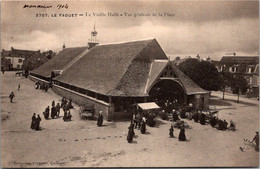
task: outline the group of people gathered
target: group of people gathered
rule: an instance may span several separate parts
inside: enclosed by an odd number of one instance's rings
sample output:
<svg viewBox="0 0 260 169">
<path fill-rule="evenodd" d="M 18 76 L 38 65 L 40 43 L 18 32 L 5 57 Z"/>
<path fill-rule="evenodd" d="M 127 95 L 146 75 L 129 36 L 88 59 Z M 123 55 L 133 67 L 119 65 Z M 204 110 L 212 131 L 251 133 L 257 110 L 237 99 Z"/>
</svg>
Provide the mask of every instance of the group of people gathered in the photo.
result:
<svg viewBox="0 0 260 169">
<path fill-rule="evenodd" d="M 37 80 L 35 83 L 35 89 L 39 89 L 44 91 L 47 92 L 49 87 L 48 84 L 38 82 Z"/>
<path fill-rule="evenodd" d="M 194 120 L 194 122 L 199 123 L 204 126 L 207 122 L 208 123 L 213 127 L 218 129 L 219 130 L 227 130 L 225 129 L 235 130 L 236 126 L 235 121 L 234 123 L 231 119 L 229 127 L 226 120 L 222 120 L 217 117 L 216 114 L 210 114 L 206 115 L 204 112 L 196 110 L 194 112 L 194 109 L 191 104 L 186 108 L 180 109 L 182 108 L 177 107 L 176 109 L 170 109 L 173 107 L 173 103 L 172 105 L 171 102 L 166 101 L 165 105 L 165 109 L 162 112 L 163 116 L 162 117 L 164 120 L 170 113 L 172 117 L 172 120 L 176 122 L 177 121 L 181 118 L 183 119 Z"/>
<path fill-rule="evenodd" d="M 72 104 L 72 100 L 71 98 L 68 102 L 67 100 L 64 96 L 61 101 L 61 105 L 60 103 L 55 104 L 55 102 L 53 99 L 51 106 L 52 104 L 51 110 L 49 106 L 47 107 L 43 113 L 44 117 L 46 120 L 49 119 L 49 115 L 52 119 L 57 118 L 60 116 L 60 109 L 63 109 L 64 114 L 63 119 L 65 121 L 71 121 L 72 116 L 70 110 L 72 108 L 73 108 Z"/>
<path fill-rule="evenodd" d="M 133 140 L 133 138 L 135 134 L 134 129 L 136 129 L 140 130 L 141 133 L 144 134 L 146 133 L 146 127 L 147 119 L 144 117 L 142 117 L 140 122 L 136 120 L 136 119 L 135 117 L 132 121 L 131 119 L 130 127 L 129 125 L 128 130 L 127 139 L 128 143 L 131 143 Z"/>
<path fill-rule="evenodd" d="M 31 128 L 32 129 L 34 129 L 38 131 L 39 129 L 40 131 L 40 124 L 41 118 L 39 114 L 37 115 L 37 119 L 36 117 L 36 113 L 34 113 L 32 117 Z"/>
</svg>

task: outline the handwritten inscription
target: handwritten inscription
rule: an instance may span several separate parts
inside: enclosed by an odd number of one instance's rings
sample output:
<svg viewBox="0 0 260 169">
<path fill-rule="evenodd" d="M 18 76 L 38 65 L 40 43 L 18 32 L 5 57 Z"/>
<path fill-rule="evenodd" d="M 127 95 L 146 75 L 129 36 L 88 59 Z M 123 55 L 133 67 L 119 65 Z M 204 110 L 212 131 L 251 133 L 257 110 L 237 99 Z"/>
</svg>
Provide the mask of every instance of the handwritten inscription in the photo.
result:
<svg viewBox="0 0 260 169">
<path fill-rule="evenodd" d="M 44 9 L 48 8 L 52 8 L 54 6 L 48 5 L 30 5 L 26 4 L 22 7 L 25 8 L 44 8 Z M 63 9 L 68 9 L 69 7 L 69 5 L 67 4 L 59 4 L 56 6 L 58 10 Z"/>
<path fill-rule="evenodd" d="M 48 5 L 28 5 L 26 4 L 22 7 L 25 8 L 45 8 L 43 9 L 48 8 L 52 8 L 52 6 Z"/>
<path fill-rule="evenodd" d="M 62 8 L 67 9 L 69 8 L 69 5 L 68 4 L 62 5 L 64 4 L 58 4 L 57 6 L 58 10 L 60 9 L 64 9 Z"/>
</svg>

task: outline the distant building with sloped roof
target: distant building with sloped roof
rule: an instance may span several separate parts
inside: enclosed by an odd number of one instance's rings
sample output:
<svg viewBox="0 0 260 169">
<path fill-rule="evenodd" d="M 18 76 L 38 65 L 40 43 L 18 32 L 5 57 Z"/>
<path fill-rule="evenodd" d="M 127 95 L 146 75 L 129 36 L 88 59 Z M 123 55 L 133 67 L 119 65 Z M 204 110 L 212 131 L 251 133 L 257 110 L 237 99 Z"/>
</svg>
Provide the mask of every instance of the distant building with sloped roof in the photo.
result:
<svg viewBox="0 0 260 169">
<path fill-rule="evenodd" d="M 25 59 L 32 56 L 33 55 L 37 54 L 41 55 L 40 50 L 36 51 L 26 50 L 16 49 L 15 50 L 12 46 L 10 51 L 6 50 L 3 49 L 1 53 L 1 57 L 3 57 L 9 60 L 10 61 L 12 66 L 11 69 L 20 70 L 23 68 L 23 63 Z"/>
<path fill-rule="evenodd" d="M 254 96 L 259 96 L 259 67 L 259 56 L 223 56 L 221 60 L 213 63 L 214 65 L 218 70 L 220 72 L 224 71 L 225 72 L 229 72 L 233 74 L 233 75 L 237 75 L 237 74 L 241 75 L 246 79 L 248 83 L 250 88 L 249 90 L 254 93 Z"/>
<path fill-rule="evenodd" d="M 102 111 L 105 118 L 110 120 L 126 114 L 132 116 L 131 105 L 138 103 L 153 101 L 157 100 L 170 101 L 176 100 L 179 105 L 186 105 L 192 102 L 195 108 L 208 109 L 209 92 L 201 88 L 169 61 L 163 50 L 155 39 L 148 40 L 144 40 L 109 44 L 97 45 L 89 49 L 85 47 L 79 48 L 65 48 L 60 53 L 31 73 L 31 78 L 38 80 L 44 79 L 43 82 L 52 81 L 53 91 L 67 98 L 71 98 L 77 105 L 94 104 L 96 112 Z M 55 77 L 50 74 L 56 70 Z"/>
</svg>

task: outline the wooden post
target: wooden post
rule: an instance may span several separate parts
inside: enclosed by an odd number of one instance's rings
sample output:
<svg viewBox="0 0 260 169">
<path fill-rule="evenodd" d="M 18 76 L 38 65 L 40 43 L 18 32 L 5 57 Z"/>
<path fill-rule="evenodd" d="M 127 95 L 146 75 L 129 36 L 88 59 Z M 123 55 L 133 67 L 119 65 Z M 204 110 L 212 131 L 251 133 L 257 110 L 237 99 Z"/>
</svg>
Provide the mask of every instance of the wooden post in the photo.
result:
<svg viewBox="0 0 260 169">
<path fill-rule="evenodd" d="M 147 97 L 144 97 L 144 102 L 147 102 Z"/>
</svg>

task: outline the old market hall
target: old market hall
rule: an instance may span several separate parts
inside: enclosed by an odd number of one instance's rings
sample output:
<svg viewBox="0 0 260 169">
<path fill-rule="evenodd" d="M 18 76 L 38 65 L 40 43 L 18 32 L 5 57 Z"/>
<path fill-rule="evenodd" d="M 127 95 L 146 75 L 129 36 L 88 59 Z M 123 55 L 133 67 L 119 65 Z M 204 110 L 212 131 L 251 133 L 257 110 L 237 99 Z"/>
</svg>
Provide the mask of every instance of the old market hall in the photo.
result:
<svg viewBox="0 0 260 169">
<path fill-rule="evenodd" d="M 131 105 L 138 103 L 155 102 L 160 105 L 160 101 L 173 100 L 177 101 L 179 105 L 187 105 L 191 102 L 195 108 L 208 109 L 209 92 L 201 88 L 174 65 L 170 61 L 160 46 L 156 39 L 152 39 L 136 41 L 108 44 L 99 44 L 93 38 L 86 47 L 81 47 L 67 48 L 63 45 L 63 50 L 47 62 L 34 70 L 30 72 L 30 79 L 51 85 L 54 92 L 64 97 L 72 99 L 77 105 L 93 104 L 96 112 L 103 111 L 105 119 L 110 120 L 114 119 L 120 116 L 124 116 L 131 115 Z"/>
</svg>

